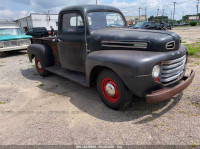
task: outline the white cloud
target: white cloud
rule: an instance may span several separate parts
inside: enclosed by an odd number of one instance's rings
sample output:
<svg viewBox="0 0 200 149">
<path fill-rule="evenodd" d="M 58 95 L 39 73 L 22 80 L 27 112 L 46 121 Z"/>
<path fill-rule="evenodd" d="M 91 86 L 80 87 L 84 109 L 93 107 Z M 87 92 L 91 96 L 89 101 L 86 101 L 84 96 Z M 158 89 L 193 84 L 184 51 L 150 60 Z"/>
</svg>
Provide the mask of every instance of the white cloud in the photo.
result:
<svg viewBox="0 0 200 149">
<path fill-rule="evenodd" d="M 1 9 L 0 12 L 0 18 L 12 19 L 16 19 L 27 16 L 32 12 L 46 13 L 50 10 L 50 13 L 57 13 L 64 7 L 65 7 L 78 4 L 95 4 L 97 0 L 64 0 L 66 1 L 60 0 L 16 0 L 6 0 L 8 1 L 12 1 L 12 5 L 14 6 L 20 3 L 20 5 L 27 6 L 28 9 L 24 9 L 24 7 L 20 6 L 23 8 L 16 10 L 12 10 L 7 8 L 5 9 Z M 159 9 L 159 15 L 161 15 L 163 11 L 164 8 L 165 10 L 165 15 L 167 14 L 170 18 L 171 12 L 172 10 L 173 12 L 173 4 L 174 0 L 108 0 L 98 0 L 99 5 L 100 4 L 109 5 L 119 8 L 125 15 L 132 16 L 137 16 L 139 13 L 138 8 L 141 7 L 141 14 L 144 14 L 145 6 L 147 9 L 148 17 L 152 15 L 157 15 L 157 9 Z M 186 0 L 176 0 L 177 4 L 176 5 L 176 9 L 175 18 L 180 20 L 182 16 L 182 12 L 184 15 L 189 14 L 195 14 L 196 12 L 196 4 L 195 0 L 190 0 L 192 1 Z M 2 5 L 2 7 L 6 7 L 4 6 Z"/>
</svg>

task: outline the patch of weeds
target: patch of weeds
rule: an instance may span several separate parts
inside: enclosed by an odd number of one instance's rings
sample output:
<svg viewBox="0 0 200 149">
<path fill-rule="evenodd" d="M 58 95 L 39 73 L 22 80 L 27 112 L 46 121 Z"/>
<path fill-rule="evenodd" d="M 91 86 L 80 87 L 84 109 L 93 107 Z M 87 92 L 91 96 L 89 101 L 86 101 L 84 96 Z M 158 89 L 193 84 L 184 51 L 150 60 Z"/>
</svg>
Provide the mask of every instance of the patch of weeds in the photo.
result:
<svg viewBox="0 0 200 149">
<path fill-rule="evenodd" d="M 44 86 L 44 84 L 40 84 L 39 86 Z"/>
<path fill-rule="evenodd" d="M 35 65 L 31 65 L 32 69 L 33 68 L 37 67 Z"/>
<path fill-rule="evenodd" d="M 196 117 L 199 115 L 197 114 L 187 114 L 187 117 L 193 117 L 191 116 Z"/>
<path fill-rule="evenodd" d="M 200 58 L 200 55 L 196 55 L 198 56 L 195 56 L 195 58 Z"/>
<path fill-rule="evenodd" d="M 192 147 L 196 147 L 197 145 L 194 143 L 191 144 Z"/>
<path fill-rule="evenodd" d="M 158 124 L 155 124 L 152 126 L 157 127 L 158 127 Z"/>
<path fill-rule="evenodd" d="M 200 62 L 197 62 L 194 64 L 199 65 L 200 65 Z"/>
<path fill-rule="evenodd" d="M 197 53 L 198 52 L 200 52 L 200 42 L 195 42 L 197 43 L 188 44 L 184 44 L 186 45 L 188 49 L 188 53 L 189 55 L 193 55 Z"/>
<path fill-rule="evenodd" d="M 195 103 L 192 103 L 192 105 L 199 109 L 200 109 L 200 105 Z"/>
<path fill-rule="evenodd" d="M 5 104 L 7 102 L 4 102 L 0 101 L 0 104 Z"/>
<path fill-rule="evenodd" d="M 164 127 L 165 126 L 163 123 L 160 125 Z"/>
<path fill-rule="evenodd" d="M 171 130 L 171 128 L 166 128 L 169 130 Z"/>
<path fill-rule="evenodd" d="M 174 119 L 174 117 L 172 116 L 170 116 L 169 119 Z"/>
<path fill-rule="evenodd" d="M 182 41 L 183 44 L 188 42 L 186 42 L 186 41 Z"/>
<path fill-rule="evenodd" d="M 186 111 L 182 110 L 177 111 L 180 113 L 186 113 Z"/>
</svg>

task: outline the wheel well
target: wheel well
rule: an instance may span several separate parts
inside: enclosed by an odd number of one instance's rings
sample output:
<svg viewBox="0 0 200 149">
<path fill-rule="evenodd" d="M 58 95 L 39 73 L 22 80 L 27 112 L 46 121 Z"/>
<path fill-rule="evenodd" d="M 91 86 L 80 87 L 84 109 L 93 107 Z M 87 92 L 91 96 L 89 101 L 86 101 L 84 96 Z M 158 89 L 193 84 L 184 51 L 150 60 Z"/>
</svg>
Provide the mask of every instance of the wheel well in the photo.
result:
<svg viewBox="0 0 200 149">
<path fill-rule="evenodd" d="M 93 68 L 90 74 L 91 74 L 90 77 L 90 86 L 92 86 L 96 84 L 96 80 L 98 76 L 99 73 L 106 69 L 108 69 L 114 72 L 116 72 L 111 69 L 107 67 L 103 66 L 97 66 Z"/>
<path fill-rule="evenodd" d="M 31 56 L 31 58 L 32 60 L 35 56 L 33 53 Z"/>
</svg>

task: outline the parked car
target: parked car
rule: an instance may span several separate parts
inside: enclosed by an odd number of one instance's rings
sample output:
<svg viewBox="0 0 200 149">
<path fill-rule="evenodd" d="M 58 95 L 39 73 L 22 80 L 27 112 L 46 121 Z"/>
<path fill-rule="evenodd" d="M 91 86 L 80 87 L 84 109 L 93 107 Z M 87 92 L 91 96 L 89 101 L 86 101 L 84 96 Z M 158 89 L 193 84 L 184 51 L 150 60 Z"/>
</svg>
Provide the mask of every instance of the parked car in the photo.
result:
<svg viewBox="0 0 200 149">
<path fill-rule="evenodd" d="M 35 38 L 48 37 L 49 35 L 49 34 L 46 28 L 44 27 L 36 27 L 34 28 L 30 28 L 26 34 L 26 35 L 30 35 Z"/>
<path fill-rule="evenodd" d="M 141 22 L 137 23 L 134 27 L 134 29 L 144 29 L 155 30 L 159 30 L 160 29 L 158 24 L 154 22 L 148 22 L 144 21 L 146 22 Z"/>
<path fill-rule="evenodd" d="M 31 39 L 32 37 L 33 36 L 24 35 L 21 29 L 17 26 L 0 26 L 0 52 L 10 51 L 17 50 L 22 50 L 27 48 L 31 43 L 30 37 Z"/>
<path fill-rule="evenodd" d="M 109 107 L 116 110 L 122 110 L 129 106 L 133 98 L 133 94 L 139 97 L 146 97 L 146 103 L 154 103 L 166 100 L 181 92 L 190 85 L 195 75 L 193 70 L 189 76 L 185 76 L 186 66 L 188 56 L 186 47 L 182 45 L 180 36 L 175 33 L 149 30 L 142 30 L 128 29 L 125 18 L 120 10 L 114 7 L 101 5 L 79 5 L 65 8 L 61 10 L 59 14 L 58 31 L 58 36 L 56 37 L 33 39 L 33 43 L 28 48 L 28 54 L 30 62 L 35 59 L 36 68 L 38 73 L 44 77 L 51 72 L 78 83 L 84 86 L 89 87 L 95 85 L 103 102 Z M 109 24 L 113 24 L 116 20 L 121 27 L 110 27 Z"/>
</svg>

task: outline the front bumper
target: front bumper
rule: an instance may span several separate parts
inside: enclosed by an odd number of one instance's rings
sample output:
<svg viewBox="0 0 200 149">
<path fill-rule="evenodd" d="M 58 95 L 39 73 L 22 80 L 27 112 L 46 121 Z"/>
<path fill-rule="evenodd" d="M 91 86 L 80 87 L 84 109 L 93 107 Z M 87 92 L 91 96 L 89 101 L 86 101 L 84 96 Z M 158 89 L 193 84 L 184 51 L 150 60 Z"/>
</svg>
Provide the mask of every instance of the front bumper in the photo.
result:
<svg viewBox="0 0 200 149">
<path fill-rule="evenodd" d="M 0 52 L 9 51 L 19 50 L 28 49 L 26 48 L 30 45 L 26 45 L 22 46 L 16 46 L 12 47 L 0 48 Z"/>
<path fill-rule="evenodd" d="M 166 100 L 172 97 L 181 92 L 191 84 L 193 79 L 195 75 L 195 73 L 192 69 L 190 76 L 184 76 L 183 81 L 179 84 L 176 86 L 172 88 L 166 88 L 152 92 L 151 94 L 147 94 L 146 97 L 146 102 L 149 103 L 155 103 Z"/>
</svg>

